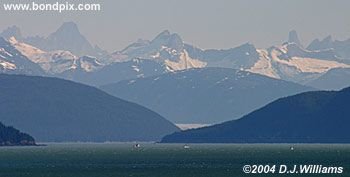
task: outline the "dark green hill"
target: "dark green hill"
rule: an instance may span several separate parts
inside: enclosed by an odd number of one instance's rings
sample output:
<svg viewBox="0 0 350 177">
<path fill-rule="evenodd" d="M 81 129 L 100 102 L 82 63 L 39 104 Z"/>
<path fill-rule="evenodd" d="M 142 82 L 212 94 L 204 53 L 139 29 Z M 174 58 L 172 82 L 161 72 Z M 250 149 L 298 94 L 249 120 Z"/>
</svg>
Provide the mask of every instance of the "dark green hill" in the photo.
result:
<svg viewBox="0 0 350 177">
<path fill-rule="evenodd" d="M 318 88 L 324 90 L 340 90 L 342 89 L 350 86 L 350 69 L 348 68 L 338 68 L 330 70 L 329 71 L 318 78 L 306 84 L 316 88 Z"/>
</svg>

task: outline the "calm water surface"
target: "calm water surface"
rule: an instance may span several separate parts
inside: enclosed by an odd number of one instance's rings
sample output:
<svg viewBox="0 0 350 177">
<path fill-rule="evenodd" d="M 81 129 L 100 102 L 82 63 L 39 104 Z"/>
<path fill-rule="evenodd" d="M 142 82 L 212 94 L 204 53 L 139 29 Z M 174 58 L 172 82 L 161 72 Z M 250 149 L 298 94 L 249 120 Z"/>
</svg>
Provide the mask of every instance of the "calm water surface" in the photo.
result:
<svg viewBox="0 0 350 177">
<path fill-rule="evenodd" d="M 257 145 L 236 145 L 211 144 L 189 145 L 191 149 L 184 149 L 183 144 L 154 144 L 150 143 L 142 144 L 140 149 L 133 149 L 133 144 L 127 143 L 109 143 L 105 144 L 50 144 L 44 147 L 0 147 L 0 177 L 130 177 L 220 177 L 253 176 L 350 176 L 350 145 L 275 145 L 271 144 Z M 284 164 L 288 165 L 313 164 L 317 164 L 325 166 L 340 166 L 344 167 L 344 173 L 340 175 L 280 175 L 276 174 L 270 175 L 247 175 L 242 172 L 242 167 L 247 164 Z M 294 150 L 290 149 L 294 146 Z"/>
</svg>

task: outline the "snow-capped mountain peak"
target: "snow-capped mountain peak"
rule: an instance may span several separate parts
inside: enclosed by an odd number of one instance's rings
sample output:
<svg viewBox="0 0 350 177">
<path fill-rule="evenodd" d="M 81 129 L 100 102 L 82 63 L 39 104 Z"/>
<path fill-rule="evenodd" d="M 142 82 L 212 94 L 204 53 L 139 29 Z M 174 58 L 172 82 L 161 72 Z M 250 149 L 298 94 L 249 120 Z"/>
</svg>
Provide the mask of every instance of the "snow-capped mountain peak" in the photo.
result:
<svg viewBox="0 0 350 177">
<path fill-rule="evenodd" d="M 11 37 L 8 41 L 19 51 L 29 59 L 33 62 L 36 63 L 43 62 L 47 62 L 47 58 L 41 57 L 40 56 L 45 54 L 46 52 L 42 50 L 28 44 L 17 41 L 18 40 L 14 37 Z"/>
<path fill-rule="evenodd" d="M 152 41 L 144 40 L 140 40 L 130 45 L 126 48 L 119 52 L 115 52 L 112 56 L 113 62 L 123 62 L 128 61 L 134 59 L 140 59 L 153 60 L 157 62 L 164 63 L 167 67 L 169 71 L 173 71 L 186 69 L 191 68 L 200 68 L 206 66 L 206 63 L 197 59 L 191 58 L 187 52 L 184 47 L 185 45 L 182 39 L 178 34 L 166 30 L 157 35 Z"/>
<path fill-rule="evenodd" d="M 166 30 L 156 35 L 154 39 L 148 40 L 140 39 L 121 50 L 108 55 L 103 54 L 102 50 L 97 47 L 92 47 L 88 41 L 80 32 L 77 25 L 72 22 L 66 22 L 58 30 L 47 37 L 35 37 L 23 38 L 20 29 L 15 26 L 9 28 L 2 33 L 0 35 L 6 37 L 0 39 L 0 72 L 15 71 L 28 66 L 35 69 L 21 73 L 30 73 L 35 70 L 39 72 L 40 68 L 48 74 L 61 76 L 65 74 L 72 76 L 76 74 L 84 77 L 87 72 L 92 73 L 98 70 L 107 70 L 100 76 L 109 77 L 107 81 L 113 81 L 114 75 L 108 76 L 115 69 L 128 71 L 118 73 L 129 73 L 133 76 L 141 77 L 157 73 L 174 72 L 192 68 L 215 67 L 230 68 L 238 70 L 247 71 L 271 77 L 300 83 L 304 83 L 316 78 L 332 69 L 341 68 L 350 68 L 350 39 L 343 41 L 334 40 L 329 36 L 322 40 L 314 40 L 306 49 L 302 46 L 296 31 L 291 31 L 288 37 L 288 41 L 280 45 L 271 47 L 267 49 L 257 49 L 253 44 L 247 43 L 234 48 L 224 49 L 203 49 L 185 43 L 179 34 Z M 130 78 L 126 74 L 122 77 Z M 119 76 L 120 80 L 126 79 Z"/>
<path fill-rule="evenodd" d="M 8 73 L 34 75 L 39 75 L 44 74 L 44 71 L 36 64 L 31 61 L 24 55 L 14 46 L 7 40 L 1 37 L 0 38 L 0 72 L 4 73 Z"/>
<path fill-rule="evenodd" d="M 103 68 L 103 64 L 101 64 L 101 63 L 96 57 L 90 56 L 84 56 L 79 58 L 80 66 L 84 71 L 88 72 L 92 72 L 97 70 L 101 68 L 102 66 Z"/>
<path fill-rule="evenodd" d="M 76 56 L 69 51 L 61 50 L 51 51 L 47 52 L 35 47 L 25 43 L 17 41 L 15 37 L 11 37 L 8 41 L 14 47 L 22 54 L 28 58 L 31 61 L 39 65 L 45 71 L 50 74 L 57 74 L 62 73 L 68 70 L 74 70 L 80 68 L 84 71 L 89 72 L 93 71 L 100 68 L 103 65 L 99 63 L 95 57 L 91 57 L 85 56 L 80 58 Z"/>
<path fill-rule="evenodd" d="M 251 72 L 269 76 L 274 78 L 278 78 L 282 79 L 296 82 L 300 83 L 304 83 L 332 69 L 337 68 L 350 68 L 350 65 L 342 63 L 338 61 L 335 55 L 332 51 L 310 51 L 303 49 L 295 43 L 285 43 L 280 46 L 276 46 L 272 47 L 267 50 L 261 49 L 257 50 L 259 54 L 259 60 L 252 68 L 246 69 Z"/>
</svg>

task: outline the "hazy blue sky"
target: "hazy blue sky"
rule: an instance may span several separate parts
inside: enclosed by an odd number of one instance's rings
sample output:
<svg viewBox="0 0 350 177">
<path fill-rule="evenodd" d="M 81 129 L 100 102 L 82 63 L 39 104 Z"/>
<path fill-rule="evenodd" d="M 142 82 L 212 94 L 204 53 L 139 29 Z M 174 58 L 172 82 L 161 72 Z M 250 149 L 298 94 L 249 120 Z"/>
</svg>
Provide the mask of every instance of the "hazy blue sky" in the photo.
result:
<svg viewBox="0 0 350 177">
<path fill-rule="evenodd" d="M 315 38 L 322 38 L 330 34 L 337 39 L 350 38 L 350 0 L 345 0 L 220 0 L 75 0 L 75 2 L 102 2 L 102 12 L 51 13 L 34 12 L 28 13 L 20 13 L 0 11 L 0 31 L 11 25 L 18 25 L 26 36 L 36 34 L 44 36 L 55 30 L 65 21 L 73 21 L 78 24 L 82 33 L 94 44 L 111 51 L 121 49 L 139 38 L 151 39 L 163 30 L 168 29 L 181 35 L 186 42 L 194 44 L 202 48 L 230 48 L 249 41 L 259 47 L 266 47 L 280 43 L 286 40 L 288 32 L 293 29 L 297 30 L 301 39 L 304 44 Z M 55 2 L 58 0 L 46 0 L 46 2 Z M 22 0 L 22 2 L 30 2 L 30 0 Z M 12 0 L 0 0 L 3 2 Z"/>
</svg>

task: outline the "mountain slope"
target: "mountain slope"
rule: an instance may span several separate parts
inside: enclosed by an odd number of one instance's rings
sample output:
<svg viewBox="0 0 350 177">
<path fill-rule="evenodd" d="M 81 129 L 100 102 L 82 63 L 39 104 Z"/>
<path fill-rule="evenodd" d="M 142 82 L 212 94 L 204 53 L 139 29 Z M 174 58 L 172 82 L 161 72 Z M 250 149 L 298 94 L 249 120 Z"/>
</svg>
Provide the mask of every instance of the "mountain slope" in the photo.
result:
<svg viewBox="0 0 350 177">
<path fill-rule="evenodd" d="M 350 99 L 350 88 L 337 92 L 329 92 L 325 91 L 309 92 L 277 100 L 258 110 L 251 113 L 236 121 L 232 121 L 206 128 L 187 131 L 170 135 L 163 138 L 162 142 L 201 143 L 350 143 L 350 134 L 348 126 L 350 123 L 350 111 L 347 106 Z"/>
<path fill-rule="evenodd" d="M 133 103 L 127 102 L 109 95 L 95 88 L 63 80 L 51 78 L 19 76 L 17 75 L 0 75 L 0 110 L 0 121 L 8 125 L 14 126 L 36 137 L 38 141 L 103 141 L 154 141 L 167 134 L 179 129 L 157 114 L 145 108 Z"/>
<path fill-rule="evenodd" d="M 110 60 L 113 62 L 119 62 L 128 61 L 134 59 L 147 59 L 159 62 L 167 66 L 168 71 L 174 71 L 187 69 L 192 68 L 198 68 L 205 67 L 206 63 L 196 59 L 191 58 L 188 54 L 184 47 L 185 44 L 179 35 L 175 33 L 170 33 L 167 29 L 157 36 L 151 41 L 145 40 L 140 40 L 130 45 L 121 51 L 113 53 Z"/>
<path fill-rule="evenodd" d="M 259 54 L 258 54 L 254 45 L 248 43 L 237 47 L 229 49 L 221 50 L 211 49 L 207 50 L 203 50 L 190 45 L 185 45 L 185 49 L 189 52 L 189 56 L 206 62 L 208 67 L 222 67 L 236 69 L 244 69 L 252 67 L 259 59 Z"/>
<path fill-rule="evenodd" d="M 335 54 L 331 51 L 309 51 L 302 48 L 294 43 L 286 43 L 281 46 L 273 47 L 266 50 L 258 50 L 260 55 L 260 59 L 253 67 L 248 69 L 248 71 L 261 74 L 266 75 L 266 73 L 271 73 L 270 77 L 277 78 L 285 80 L 299 83 L 304 84 L 311 80 L 316 78 L 328 71 L 335 68 L 349 68 L 350 66 L 339 61 Z"/>
<path fill-rule="evenodd" d="M 339 90 L 350 86 L 350 69 L 348 68 L 337 68 L 329 71 L 318 78 L 312 81 L 307 83 L 307 85 L 324 90 Z"/>
<path fill-rule="evenodd" d="M 216 123 L 234 118 L 238 118 L 278 98 L 302 92 L 310 89 L 310 88 L 295 84 L 243 71 L 221 68 L 204 68 L 200 69 L 194 69 L 150 77 L 123 81 L 115 84 L 104 85 L 100 88 L 113 95 L 145 106 L 159 113 L 174 123 L 209 124 Z"/>
<path fill-rule="evenodd" d="M 25 133 L 23 133 L 16 129 L 15 128 L 6 126 L 1 123 L 0 124 L 0 146 L 22 146 L 31 145 L 35 145 L 35 141 L 34 138 L 29 135 Z"/>
<path fill-rule="evenodd" d="M 278 46 L 274 46 L 267 49 L 258 49 L 253 45 L 248 43 L 234 48 L 222 50 L 213 49 L 203 50 L 191 45 L 185 44 L 185 48 L 191 58 L 194 58 L 206 62 L 208 67 L 222 67 L 243 70 L 264 75 L 270 77 L 304 84 L 316 78 L 330 70 L 336 68 L 348 68 L 350 67 L 345 60 L 337 55 L 336 51 L 330 48 L 323 50 L 309 50 L 303 48 L 295 31 L 290 31 L 288 42 Z"/>
<path fill-rule="evenodd" d="M 78 57 L 74 55 L 68 51 L 60 50 L 47 52 L 35 47 L 25 43 L 17 41 L 17 38 L 12 37 L 7 41 L 23 55 L 27 57 L 31 61 L 39 65 L 47 74 L 54 75 L 59 75 L 62 73 L 75 72 L 79 72 L 79 71 L 88 73 L 96 70 L 102 68 L 102 64 L 94 57 L 82 56 L 84 57 Z"/>
<path fill-rule="evenodd" d="M 164 64 L 159 63 L 151 60 L 133 59 L 133 60 L 122 62 L 117 62 L 106 66 L 96 71 L 92 72 L 88 72 L 77 70 L 62 73 L 57 76 L 64 78 L 68 78 L 72 80 L 90 85 L 99 86 L 111 83 L 115 83 L 124 80 L 147 77 L 156 75 L 160 75 L 169 72 Z"/>
<path fill-rule="evenodd" d="M 5 39 L 1 37 L 0 38 L 0 73 L 18 74 L 37 75 L 44 75 L 45 73 L 41 68 L 41 67 L 31 61 L 13 46 L 10 42 Z"/>
</svg>

